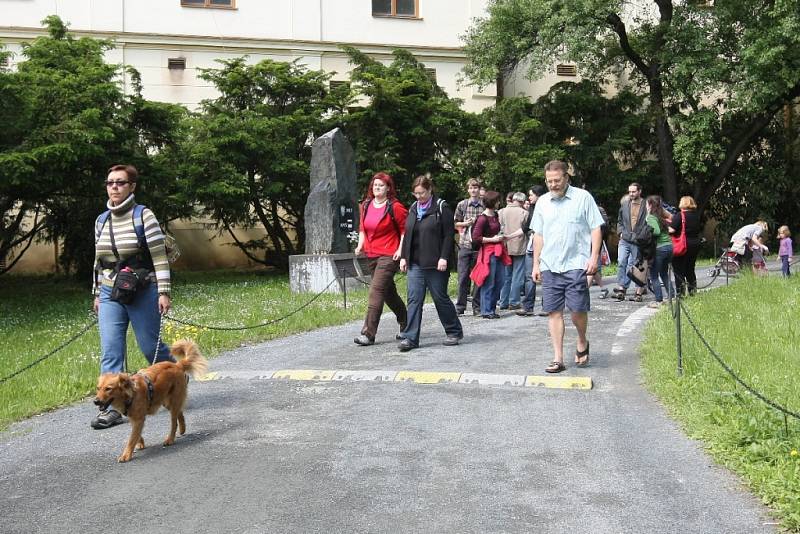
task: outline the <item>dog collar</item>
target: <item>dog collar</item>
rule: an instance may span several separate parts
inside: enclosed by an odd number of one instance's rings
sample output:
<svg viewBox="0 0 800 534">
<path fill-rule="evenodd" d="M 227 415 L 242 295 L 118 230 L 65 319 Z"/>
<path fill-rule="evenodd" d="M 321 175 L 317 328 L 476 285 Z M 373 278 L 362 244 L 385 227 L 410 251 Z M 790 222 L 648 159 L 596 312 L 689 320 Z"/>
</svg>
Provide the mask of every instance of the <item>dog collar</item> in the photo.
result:
<svg viewBox="0 0 800 534">
<path fill-rule="evenodd" d="M 137 372 L 132 376 L 141 376 L 144 380 L 147 387 L 148 409 L 151 407 L 154 394 L 154 387 L 152 381 L 149 376 L 141 372 Z M 127 416 L 129 408 L 132 404 L 132 399 L 128 399 L 125 403 L 125 411 L 123 415 Z"/>
</svg>

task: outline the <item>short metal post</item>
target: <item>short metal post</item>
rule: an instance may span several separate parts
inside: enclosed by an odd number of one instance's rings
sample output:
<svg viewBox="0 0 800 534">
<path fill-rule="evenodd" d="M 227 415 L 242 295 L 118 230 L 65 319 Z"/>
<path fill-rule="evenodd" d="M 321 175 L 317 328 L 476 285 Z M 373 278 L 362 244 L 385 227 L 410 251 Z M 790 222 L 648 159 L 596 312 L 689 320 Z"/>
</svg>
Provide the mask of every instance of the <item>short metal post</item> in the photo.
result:
<svg viewBox="0 0 800 534">
<path fill-rule="evenodd" d="M 343 294 L 343 299 L 344 309 L 347 309 L 347 287 L 346 276 L 341 277 L 342 282 Z"/>
<path fill-rule="evenodd" d="M 677 306 L 675 314 L 677 354 L 678 356 L 678 362 L 677 371 L 679 376 L 682 376 L 683 372 L 682 357 L 682 349 L 681 326 L 681 297 L 678 295 L 676 299 L 676 306 Z"/>
</svg>

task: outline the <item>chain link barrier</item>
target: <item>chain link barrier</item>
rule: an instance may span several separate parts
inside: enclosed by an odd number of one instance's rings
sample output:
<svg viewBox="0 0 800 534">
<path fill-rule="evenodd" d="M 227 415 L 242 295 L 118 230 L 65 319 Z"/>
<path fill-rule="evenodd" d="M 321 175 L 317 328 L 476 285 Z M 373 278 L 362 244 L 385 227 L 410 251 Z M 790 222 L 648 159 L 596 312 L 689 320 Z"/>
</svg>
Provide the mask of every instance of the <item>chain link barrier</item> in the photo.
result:
<svg viewBox="0 0 800 534">
<path fill-rule="evenodd" d="M 82 336 L 97 324 L 98 320 L 95 318 L 94 320 L 82 328 L 79 332 L 57 347 L 48 353 L 35 360 L 29 364 L 7 376 L 0 379 L 0 385 L 1 385 L 18 375 L 32 368 L 55 354 Z"/>
<path fill-rule="evenodd" d="M 224 331 L 240 331 L 260 328 L 274 324 L 287 319 L 306 308 L 314 302 L 321 296 L 335 283 L 340 279 L 335 278 L 330 281 L 328 285 L 307 302 L 293 311 L 281 317 L 255 325 L 244 326 L 240 327 L 232 327 L 205 325 L 185 320 L 178 319 L 170 315 L 163 316 L 169 320 L 182 325 L 189 326 L 211 330 Z"/>
<path fill-rule="evenodd" d="M 161 316 L 161 322 L 159 330 L 159 344 L 161 337 L 164 318 L 183 325 L 202 328 L 210 330 L 227 331 L 239 331 L 260 328 L 274 324 L 289 318 L 309 306 L 327 291 L 332 285 L 338 281 L 338 278 L 333 278 L 326 287 L 315 295 L 310 300 L 291 312 L 281 317 L 255 325 L 240 327 L 231 327 L 203 325 L 189 321 L 181 320 L 166 314 Z M 7 376 L 0 378 L 0 385 L 1 385 L 22 373 L 30 369 L 49 358 L 79 338 L 86 333 L 98 323 L 98 319 L 94 318 L 90 323 L 85 326 L 77 333 L 56 348 L 25 366 Z M 158 345 L 157 343 L 156 358 L 157 354 Z"/>
<path fill-rule="evenodd" d="M 711 346 L 701 333 L 682 301 L 678 298 L 677 303 L 697 336 L 709 352 L 724 370 L 740 385 L 751 394 L 769 406 L 787 416 L 800 420 L 800 414 L 792 411 L 780 405 L 755 389 L 738 376 L 733 370 Z"/>
</svg>

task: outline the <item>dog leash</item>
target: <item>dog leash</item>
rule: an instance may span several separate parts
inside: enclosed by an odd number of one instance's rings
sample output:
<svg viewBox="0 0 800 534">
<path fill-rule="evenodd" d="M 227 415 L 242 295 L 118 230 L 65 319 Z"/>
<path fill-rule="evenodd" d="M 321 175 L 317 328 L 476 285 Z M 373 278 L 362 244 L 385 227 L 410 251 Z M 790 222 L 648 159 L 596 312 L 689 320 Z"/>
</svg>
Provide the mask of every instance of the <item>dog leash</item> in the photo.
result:
<svg viewBox="0 0 800 534">
<path fill-rule="evenodd" d="M 164 321 L 165 313 L 160 313 L 160 318 L 158 335 L 155 347 L 154 357 L 152 363 L 155 364 L 158 360 L 158 351 L 161 344 L 163 327 Z"/>
</svg>

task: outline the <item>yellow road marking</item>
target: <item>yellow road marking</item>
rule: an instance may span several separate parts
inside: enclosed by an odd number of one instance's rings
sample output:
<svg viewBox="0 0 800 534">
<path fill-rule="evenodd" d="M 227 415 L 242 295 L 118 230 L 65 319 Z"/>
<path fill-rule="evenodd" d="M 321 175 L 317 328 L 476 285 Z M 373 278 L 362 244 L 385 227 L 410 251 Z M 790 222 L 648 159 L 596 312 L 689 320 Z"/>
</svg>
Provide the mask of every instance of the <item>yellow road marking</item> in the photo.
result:
<svg viewBox="0 0 800 534">
<path fill-rule="evenodd" d="M 219 374 L 218 372 L 210 372 L 201 377 L 197 378 L 198 381 L 212 381 L 217 379 Z"/>
<path fill-rule="evenodd" d="M 532 375 L 526 377 L 525 387 L 540 387 L 566 389 L 591 389 L 593 385 L 590 377 L 551 376 L 536 376 Z"/>
<path fill-rule="evenodd" d="M 454 372 L 429 372 L 407 371 L 399 371 L 395 377 L 395 381 L 411 381 L 420 384 L 434 384 L 450 382 L 458 382 L 458 381 L 462 373 Z"/>
<path fill-rule="evenodd" d="M 309 380 L 328 381 L 332 380 L 337 371 L 333 370 L 281 370 L 274 373 L 272 377 L 274 379 L 302 380 L 311 381 Z"/>
</svg>

